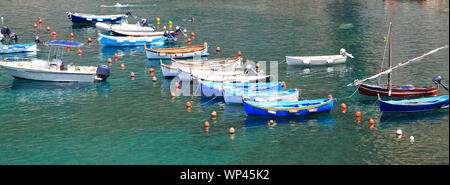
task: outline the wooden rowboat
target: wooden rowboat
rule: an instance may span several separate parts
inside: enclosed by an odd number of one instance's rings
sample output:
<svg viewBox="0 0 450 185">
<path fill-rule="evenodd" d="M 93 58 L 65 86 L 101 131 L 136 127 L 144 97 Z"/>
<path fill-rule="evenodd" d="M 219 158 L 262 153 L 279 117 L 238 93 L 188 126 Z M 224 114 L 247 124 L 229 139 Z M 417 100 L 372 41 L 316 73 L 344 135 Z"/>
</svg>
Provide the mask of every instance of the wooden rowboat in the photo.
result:
<svg viewBox="0 0 450 185">
<path fill-rule="evenodd" d="M 146 48 L 146 54 L 148 59 L 161 59 L 182 58 L 190 58 L 198 56 L 199 57 L 208 55 L 207 50 L 209 46 L 205 44 L 205 45 L 194 46 L 190 46 L 174 48 L 166 48 L 156 49 Z"/>
<path fill-rule="evenodd" d="M 314 100 L 293 101 L 275 102 L 262 102 L 248 101 L 244 101 L 244 105 L 245 111 L 247 115 L 269 116 L 273 117 L 288 116 L 298 116 L 316 113 L 322 112 L 329 111 L 333 108 L 333 103 L 334 99 L 316 99 Z"/>
</svg>

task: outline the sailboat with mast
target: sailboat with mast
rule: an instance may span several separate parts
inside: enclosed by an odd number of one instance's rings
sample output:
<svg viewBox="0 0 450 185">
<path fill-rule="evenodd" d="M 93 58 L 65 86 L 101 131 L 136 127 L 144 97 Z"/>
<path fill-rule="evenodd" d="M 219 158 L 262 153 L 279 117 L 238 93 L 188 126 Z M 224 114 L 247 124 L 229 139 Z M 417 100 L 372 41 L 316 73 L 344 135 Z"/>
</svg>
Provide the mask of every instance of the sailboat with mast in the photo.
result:
<svg viewBox="0 0 450 185">
<path fill-rule="evenodd" d="M 410 85 L 392 85 L 391 80 L 391 74 L 393 70 L 405 65 L 421 61 L 424 57 L 436 52 L 442 49 L 448 48 L 448 45 L 446 45 L 428 52 L 419 56 L 405 61 L 398 64 L 394 66 L 391 66 L 391 51 L 392 21 L 389 26 L 388 39 L 389 54 L 388 58 L 389 66 L 388 68 L 378 73 L 360 80 L 356 79 L 353 83 L 348 84 L 347 86 L 357 86 L 360 95 L 372 96 L 389 97 L 414 97 L 433 96 L 437 96 L 437 87 L 433 86 L 426 86 L 426 87 Z M 364 82 L 379 77 L 384 74 L 387 74 L 387 84 L 376 84 Z"/>
</svg>

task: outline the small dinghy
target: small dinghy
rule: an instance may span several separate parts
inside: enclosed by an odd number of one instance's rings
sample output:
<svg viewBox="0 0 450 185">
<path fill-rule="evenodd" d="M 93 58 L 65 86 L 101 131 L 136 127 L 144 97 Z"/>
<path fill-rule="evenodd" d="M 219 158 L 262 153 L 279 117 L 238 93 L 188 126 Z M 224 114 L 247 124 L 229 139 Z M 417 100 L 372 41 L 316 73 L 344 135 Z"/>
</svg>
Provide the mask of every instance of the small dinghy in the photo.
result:
<svg viewBox="0 0 450 185">
<path fill-rule="evenodd" d="M 102 22 L 119 23 L 122 21 L 123 17 L 127 16 L 125 14 L 105 15 L 99 15 L 80 13 L 72 13 L 70 10 L 66 12 L 67 18 L 73 23 L 93 23 Z"/>
<path fill-rule="evenodd" d="M 190 74 L 192 70 L 198 71 L 209 72 L 230 70 L 235 68 L 234 66 L 238 63 L 234 62 L 230 62 L 221 64 L 220 63 L 202 64 L 186 65 L 182 65 L 175 63 L 171 65 L 163 64 L 161 59 L 160 64 L 163 74 L 164 77 L 170 77 L 177 76 L 181 73 L 189 73 L 184 76 Z"/>
<path fill-rule="evenodd" d="M 274 90 L 282 90 L 281 83 L 282 82 L 276 82 L 254 83 L 237 83 L 217 82 L 199 81 L 201 93 L 206 96 L 223 96 L 223 92 L 225 89 L 247 91 L 255 91 Z"/>
<path fill-rule="evenodd" d="M 424 98 L 415 99 L 401 100 L 397 100 L 385 101 L 380 99 L 379 102 L 380 111 L 383 112 L 416 112 L 425 111 L 442 108 L 448 108 L 449 104 L 449 96 L 447 95 L 448 96 L 443 96 Z M 449 89 L 448 86 L 445 85 L 441 83 L 442 77 L 438 76 L 433 79 L 433 82 L 444 87 L 444 88 L 448 93 Z"/>
<path fill-rule="evenodd" d="M 269 82 L 273 80 L 273 76 L 271 75 L 265 75 L 249 76 L 245 75 L 233 76 L 210 76 L 206 74 L 199 74 L 195 77 L 200 81 L 219 82 L 236 83 L 248 83 L 265 82 Z"/>
<path fill-rule="evenodd" d="M 142 37 L 122 36 L 109 36 L 98 33 L 98 41 L 104 46 L 132 46 L 153 45 L 163 45 L 167 41 L 167 37 L 162 36 Z"/>
<path fill-rule="evenodd" d="M 173 59 L 182 58 L 191 58 L 196 57 L 207 56 L 208 55 L 207 50 L 209 46 L 205 43 L 204 45 L 194 46 L 190 46 L 174 48 L 170 48 L 154 49 L 146 48 L 146 54 L 148 59 L 168 59 L 175 58 Z"/>
<path fill-rule="evenodd" d="M 37 47 L 36 43 L 28 43 L 26 44 L 7 45 L 0 45 L 0 54 L 13 53 L 26 52 L 37 51 Z"/>
<path fill-rule="evenodd" d="M 446 96 L 441 96 L 425 98 L 414 99 L 402 100 L 395 100 L 387 101 L 379 100 L 379 105 L 381 113 L 382 112 L 417 112 L 431 110 L 441 108 L 447 108 L 449 105 L 449 97 L 448 95 Z"/>
<path fill-rule="evenodd" d="M 274 117 L 287 116 L 298 116 L 305 115 L 322 112 L 329 111 L 333 108 L 333 103 L 334 99 L 316 99 L 314 100 L 293 101 L 273 102 L 267 102 L 245 101 L 243 102 L 244 104 L 245 111 L 247 115 L 268 116 Z"/>
<path fill-rule="evenodd" d="M 64 66 L 62 58 L 65 48 L 61 49 L 63 47 L 79 47 L 83 44 L 79 43 L 66 41 L 52 41 L 45 44 L 50 47 L 49 56 L 47 61 L 38 59 L 34 59 L 29 61 L 0 62 L 0 66 L 7 70 L 14 78 L 41 81 L 64 82 L 86 82 L 103 81 L 107 79 L 110 71 L 108 65 L 99 65 L 98 67 L 90 66 L 76 66 L 71 63 L 66 66 Z M 52 50 L 55 46 L 57 48 Z"/>
<path fill-rule="evenodd" d="M 227 89 L 223 91 L 223 94 L 225 102 L 226 103 L 243 103 L 244 100 L 248 101 L 265 102 L 289 101 L 298 101 L 299 92 L 300 91 L 295 89 L 291 90 L 284 90 L 256 91 L 244 91 L 233 89 Z"/>
<path fill-rule="evenodd" d="M 340 55 L 319 56 L 307 56 L 303 57 L 299 56 L 286 56 L 286 61 L 288 65 L 327 65 L 345 63 L 347 58 L 347 57 L 354 58 L 353 56 L 345 51 L 345 49 L 341 49 L 340 51 Z"/>
</svg>

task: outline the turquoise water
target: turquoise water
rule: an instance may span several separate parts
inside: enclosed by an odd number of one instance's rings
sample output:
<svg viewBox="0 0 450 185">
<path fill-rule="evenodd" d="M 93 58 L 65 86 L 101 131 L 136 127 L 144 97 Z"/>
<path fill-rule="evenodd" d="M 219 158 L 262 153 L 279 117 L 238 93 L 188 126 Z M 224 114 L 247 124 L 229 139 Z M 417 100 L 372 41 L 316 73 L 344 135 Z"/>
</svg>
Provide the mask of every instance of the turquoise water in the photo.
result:
<svg viewBox="0 0 450 185">
<path fill-rule="evenodd" d="M 449 2 L 436 0 L 430 1 L 306 1 L 128 1 L 121 3 L 139 5 L 130 9 L 136 16 L 148 18 L 153 25 L 160 16 L 162 26 L 167 25 L 169 20 L 195 34 L 192 45 L 207 43 L 211 46 L 209 58 L 232 57 L 240 50 L 244 58 L 256 61 L 278 61 L 278 79 L 286 82 L 288 88 L 302 89 L 301 99 L 325 98 L 330 92 L 337 99 L 336 106 L 331 112 L 302 117 L 287 118 L 270 118 L 247 116 L 242 106 L 225 104 L 219 100 L 208 101 L 199 97 L 180 96 L 174 99 L 170 98 L 169 79 L 164 79 L 160 70 L 159 61 L 148 61 L 142 47 L 132 48 L 104 48 L 96 40 L 96 28 L 87 26 L 74 26 L 66 17 L 65 11 L 69 8 L 74 12 L 105 14 L 124 13 L 124 8 L 99 8 L 103 4 L 112 5 L 115 1 L 38 1 L 0 1 L 0 16 L 4 17 L 3 25 L 8 25 L 19 37 L 19 43 L 32 42 L 36 33 L 44 41 L 51 41 L 51 34 L 44 29 L 48 26 L 59 35 L 55 39 L 69 40 L 70 31 L 75 34 L 74 41 L 85 43 L 81 58 L 74 50 L 65 54 L 65 60 L 84 65 L 97 65 L 119 53 L 119 62 L 111 64 L 111 77 L 104 83 L 55 83 L 35 82 L 13 79 L 4 69 L 0 69 L 0 164 L 449 164 L 449 109 L 412 114 L 381 115 L 375 98 L 361 97 L 357 94 L 351 96 L 356 89 L 344 86 L 357 78 L 362 78 L 379 71 L 385 45 L 383 38 L 387 32 L 387 17 L 392 17 L 394 23 L 393 32 L 392 60 L 394 64 L 449 43 Z M 436 74 L 444 77 L 444 83 L 448 85 L 449 67 L 449 50 L 446 49 L 425 58 L 422 62 L 404 67 L 393 73 L 393 82 L 397 84 L 431 85 L 431 80 Z M 305 67 L 287 66 L 283 58 L 288 55 L 320 55 L 337 54 L 341 47 L 356 56 L 345 64 L 325 67 Z M 19 56 L 46 59 L 48 48 L 41 45 L 38 53 Z M 153 83 L 147 70 L 155 67 L 157 82 Z M 33 26 L 40 15 L 44 21 L 35 33 Z M 353 118 L 356 110 L 361 110 L 362 118 L 360 124 Z M 403 130 L 404 136 L 398 140 L 395 134 L 398 127 Z M 236 133 L 233 140 L 228 133 L 229 127 L 235 127 Z M 347 113 L 342 113 L 339 106 L 343 101 L 348 107 Z M 369 129 L 368 121 L 371 117 L 376 121 L 375 128 Z M 180 38 L 175 46 L 185 46 L 187 38 Z M 212 127 L 206 132 L 202 124 L 208 119 Z M 185 106 L 186 101 L 192 101 L 192 110 L 187 112 Z M 268 127 L 266 123 L 272 119 L 278 124 L 274 127 Z M 213 120 L 208 115 L 213 111 L 217 111 L 217 119 Z M 182 21 L 195 16 L 195 23 Z M 416 138 L 412 145 L 408 139 L 411 135 Z M 132 81 L 129 75 L 132 71 L 137 75 Z M 88 45 L 87 37 L 92 37 L 94 41 Z M 219 54 L 213 50 L 219 46 L 222 50 Z M 437 94 L 449 94 L 441 88 Z M 119 67 L 124 62 L 125 70 Z"/>
</svg>

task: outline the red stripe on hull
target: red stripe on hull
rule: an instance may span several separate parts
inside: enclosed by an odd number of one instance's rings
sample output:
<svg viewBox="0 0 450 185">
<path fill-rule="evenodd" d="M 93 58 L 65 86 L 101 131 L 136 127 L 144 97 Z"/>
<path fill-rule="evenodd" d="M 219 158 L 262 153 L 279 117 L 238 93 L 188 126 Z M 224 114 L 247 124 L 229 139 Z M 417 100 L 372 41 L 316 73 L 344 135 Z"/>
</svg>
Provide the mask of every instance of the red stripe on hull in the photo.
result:
<svg viewBox="0 0 450 185">
<path fill-rule="evenodd" d="M 391 96 L 389 96 L 389 92 L 387 89 L 387 85 L 385 88 L 384 86 L 378 87 L 372 87 L 362 84 L 358 87 L 358 91 L 360 95 L 373 96 L 378 96 L 378 94 L 382 97 L 415 97 L 432 96 L 436 96 L 437 94 L 437 89 L 434 87 L 424 87 L 426 88 L 420 87 L 414 87 L 411 89 L 391 89 Z"/>
</svg>

